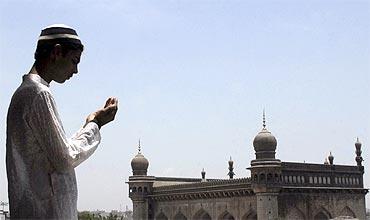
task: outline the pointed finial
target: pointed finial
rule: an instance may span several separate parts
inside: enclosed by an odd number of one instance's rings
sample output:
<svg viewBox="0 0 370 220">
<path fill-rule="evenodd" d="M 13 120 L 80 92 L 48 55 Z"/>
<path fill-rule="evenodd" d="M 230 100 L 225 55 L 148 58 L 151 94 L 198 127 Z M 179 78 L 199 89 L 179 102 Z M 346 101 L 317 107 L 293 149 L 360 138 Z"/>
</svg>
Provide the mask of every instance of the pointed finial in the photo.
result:
<svg viewBox="0 0 370 220">
<path fill-rule="evenodd" d="M 265 112 L 265 107 L 263 110 L 263 128 L 267 127 L 266 126 Z"/>
<path fill-rule="evenodd" d="M 230 160 L 228 161 L 229 167 L 232 167 L 234 162 L 232 159 L 232 157 L 230 155 Z"/>
<path fill-rule="evenodd" d="M 358 136 L 356 139 L 356 143 L 355 144 L 357 145 L 361 145 L 361 141 L 360 143 Z"/>
<path fill-rule="evenodd" d="M 359 148 L 357 149 L 361 150 L 361 145 L 362 145 L 360 141 L 359 140 L 358 136 L 355 143 L 356 149 Z"/>
<path fill-rule="evenodd" d="M 138 146 L 138 153 L 141 154 L 141 141 L 139 137 Z"/>
</svg>

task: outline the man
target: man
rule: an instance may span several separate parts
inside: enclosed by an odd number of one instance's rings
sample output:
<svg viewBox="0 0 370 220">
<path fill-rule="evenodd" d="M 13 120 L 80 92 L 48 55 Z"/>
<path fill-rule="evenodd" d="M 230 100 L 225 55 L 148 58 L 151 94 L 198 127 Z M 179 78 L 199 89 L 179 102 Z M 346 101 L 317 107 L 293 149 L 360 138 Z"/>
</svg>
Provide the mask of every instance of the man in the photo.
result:
<svg viewBox="0 0 370 220">
<path fill-rule="evenodd" d="M 77 68 L 83 48 L 82 44 L 75 30 L 65 25 L 53 25 L 43 29 L 38 40 L 35 56 L 35 62 L 29 73 L 23 76 L 23 82 L 13 95 L 8 111 L 7 124 L 6 158 L 10 211 L 11 219 L 77 219 L 77 187 L 74 168 L 89 157 L 96 149 L 101 139 L 99 129 L 114 119 L 117 109 L 118 102 L 116 98 L 109 98 L 103 108 L 89 115 L 84 126 L 70 138 L 67 138 L 57 111 L 56 105 L 49 85 L 52 81 L 63 83 L 78 72 Z"/>
</svg>

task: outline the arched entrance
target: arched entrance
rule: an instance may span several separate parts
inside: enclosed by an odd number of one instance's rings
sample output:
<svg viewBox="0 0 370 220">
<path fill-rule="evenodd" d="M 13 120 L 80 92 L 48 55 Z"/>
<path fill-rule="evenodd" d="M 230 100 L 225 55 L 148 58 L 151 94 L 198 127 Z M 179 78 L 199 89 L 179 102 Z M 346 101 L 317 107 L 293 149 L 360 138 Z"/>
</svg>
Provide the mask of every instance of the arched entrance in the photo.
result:
<svg viewBox="0 0 370 220">
<path fill-rule="evenodd" d="M 193 218 L 199 220 L 210 220 L 212 219 L 210 215 L 203 209 L 200 210 L 195 214 Z"/>
</svg>

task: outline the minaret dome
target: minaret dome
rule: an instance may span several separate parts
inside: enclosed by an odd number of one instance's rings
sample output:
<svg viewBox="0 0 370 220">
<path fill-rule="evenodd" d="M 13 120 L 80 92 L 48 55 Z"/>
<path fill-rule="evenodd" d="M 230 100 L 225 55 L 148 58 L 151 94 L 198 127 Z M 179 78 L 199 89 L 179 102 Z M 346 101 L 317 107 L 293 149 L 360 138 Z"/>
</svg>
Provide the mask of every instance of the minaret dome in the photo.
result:
<svg viewBox="0 0 370 220">
<path fill-rule="evenodd" d="M 149 164 L 149 162 L 144 156 L 141 152 L 141 146 L 140 141 L 139 139 L 138 154 L 131 160 L 131 164 L 133 175 L 147 175 L 147 171 Z"/>
<path fill-rule="evenodd" d="M 277 140 L 276 139 L 271 133 L 271 132 L 266 129 L 265 118 L 265 112 L 263 112 L 263 129 L 258 133 L 254 139 L 253 144 L 256 155 L 256 159 L 275 159 L 275 152 L 277 144 Z"/>
</svg>

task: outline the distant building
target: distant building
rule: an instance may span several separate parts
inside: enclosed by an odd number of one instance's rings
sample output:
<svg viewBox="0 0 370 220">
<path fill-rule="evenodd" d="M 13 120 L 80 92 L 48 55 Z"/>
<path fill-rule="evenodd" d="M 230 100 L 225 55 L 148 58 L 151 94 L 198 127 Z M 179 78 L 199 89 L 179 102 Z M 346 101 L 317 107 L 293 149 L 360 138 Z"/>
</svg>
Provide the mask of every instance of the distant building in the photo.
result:
<svg viewBox="0 0 370 220">
<path fill-rule="evenodd" d="M 264 119 L 262 131 L 258 133 L 253 142 L 256 157 L 249 168 L 252 176 L 234 180 L 233 163 L 230 157 L 229 166 L 229 179 L 206 179 L 204 170 L 201 179 L 192 178 L 159 177 L 146 175 L 149 164 L 148 160 L 142 155 L 139 142 L 139 152 L 131 161 L 133 175 L 129 177 L 129 196 L 133 203 L 133 219 L 190 219 L 226 219 L 230 220 L 237 219 L 245 220 L 250 219 L 327 219 L 348 217 L 362 219 L 366 219 L 365 196 L 368 191 L 363 185 L 364 166 L 362 166 L 361 145 L 358 139 L 355 144 L 356 154 L 355 160 L 358 165 L 352 166 L 334 164 L 334 158 L 331 152 L 325 164 L 320 164 L 285 162 L 275 158 L 275 154 L 277 143 L 276 138 L 266 128 Z"/>
</svg>

